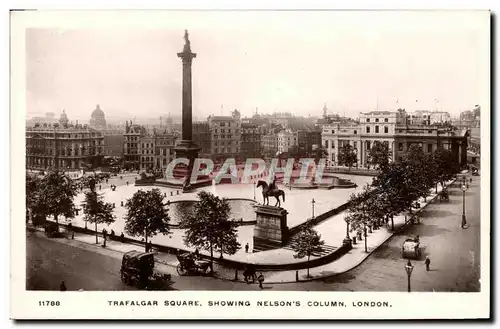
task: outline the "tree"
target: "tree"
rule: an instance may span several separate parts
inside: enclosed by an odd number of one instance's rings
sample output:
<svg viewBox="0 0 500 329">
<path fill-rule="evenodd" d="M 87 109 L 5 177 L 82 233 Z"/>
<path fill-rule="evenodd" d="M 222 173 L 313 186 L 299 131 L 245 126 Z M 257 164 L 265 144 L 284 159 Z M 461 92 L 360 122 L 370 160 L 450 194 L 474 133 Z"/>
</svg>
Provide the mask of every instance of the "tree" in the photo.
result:
<svg viewBox="0 0 500 329">
<path fill-rule="evenodd" d="M 127 209 L 127 213 L 125 217 L 125 230 L 129 235 L 143 237 L 145 238 L 145 250 L 148 251 L 148 239 L 160 233 L 164 235 L 169 234 L 169 230 L 168 223 L 170 220 L 167 209 L 164 208 L 163 200 L 164 198 L 159 189 L 156 188 L 148 191 L 139 190 L 133 194 L 132 198 L 128 199 L 125 205 Z"/>
<path fill-rule="evenodd" d="M 292 246 L 295 253 L 294 257 L 299 259 L 307 257 L 307 261 L 308 265 L 307 270 L 307 278 L 310 278 L 309 268 L 310 258 L 313 254 L 323 251 L 324 242 L 321 238 L 321 235 L 309 225 L 305 225 L 296 237 L 296 243 Z"/>
<path fill-rule="evenodd" d="M 358 235 L 364 235 L 365 239 L 365 252 L 368 252 L 367 247 L 367 232 L 366 230 L 367 226 L 372 225 L 374 221 L 371 213 L 373 204 L 371 200 L 368 188 L 364 188 L 366 189 L 362 192 L 351 196 L 350 200 L 351 202 L 347 214 L 345 221 L 350 225 L 352 230 L 356 230 Z"/>
<path fill-rule="evenodd" d="M 220 251 L 220 258 L 223 258 L 223 253 L 231 255 L 235 254 L 241 247 L 241 244 L 237 240 L 237 231 L 238 223 L 233 220 L 225 219 L 227 220 L 221 220 L 219 224 L 219 235 L 216 242 L 216 249 Z"/>
<path fill-rule="evenodd" d="M 313 152 L 314 161 L 316 165 L 318 165 L 320 160 L 320 159 L 324 158 L 328 156 L 328 152 L 327 151 L 323 146 L 319 145 Z"/>
<path fill-rule="evenodd" d="M 76 187 L 69 177 L 68 177 L 62 172 L 55 170 L 47 172 L 49 173 L 43 177 L 40 183 L 39 196 L 39 200 L 45 210 L 45 214 L 48 216 L 52 215 L 58 227 L 58 216 L 63 215 L 67 218 L 74 218 L 75 212 L 75 206 L 73 200 L 74 196 L 76 196 Z"/>
<path fill-rule="evenodd" d="M 300 147 L 298 146 L 300 145 L 294 145 L 290 147 L 287 153 L 292 157 L 296 159 L 306 156 L 307 153 L 306 152 L 304 148 Z"/>
<path fill-rule="evenodd" d="M 394 226 L 393 217 L 402 212 L 410 208 L 417 197 L 416 194 L 417 189 L 415 187 L 413 181 L 416 179 L 411 175 L 414 173 L 409 173 L 407 165 L 404 163 L 399 164 L 391 163 L 383 168 L 374 179 L 371 186 L 374 188 L 378 205 L 381 207 L 386 214 L 387 218 L 390 218 L 392 223 L 392 228 L 394 231 Z"/>
<path fill-rule="evenodd" d="M 82 205 L 83 210 L 86 222 L 87 221 L 95 224 L 96 244 L 98 243 L 98 230 L 97 228 L 98 224 L 105 224 L 109 225 L 115 221 L 115 217 L 113 213 L 113 205 L 110 203 L 105 203 L 103 200 L 103 196 L 94 191 L 89 191 L 85 193 L 85 199 Z"/>
<path fill-rule="evenodd" d="M 386 167 L 389 163 L 390 156 L 391 156 L 389 148 L 387 144 L 377 141 L 375 141 L 370 149 L 368 153 L 368 163 L 376 168 L 381 168 Z"/>
<path fill-rule="evenodd" d="M 341 147 L 340 148 L 338 154 L 338 161 L 340 165 L 342 165 L 346 166 L 350 169 L 356 162 L 357 164 L 357 156 L 353 148 L 350 144 L 346 143 Z"/>
<path fill-rule="evenodd" d="M 437 184 L 440 183 L 444 188 L 444 182 L 449 180 L 453 178 L 455 174 L 459 171 L 459 165 L 453 160 L 451 152 L 447 150 L 442 147 L 438 147 L 433 154 L 433 160 L 435 164 L 435 174 L 436 194 L 437 192 Z"/>
<path fill-rule="evenodd" d="M 402 162 L 406 167 L 406 173 L 408 184 L 415 189 L 416 196 L 415 201 L 420 197 L 426 198 L 429 193 L 429 189 L 433 186 L 434 180 L 434 171 L 433 158 L 430 156 L 425 154 L 421 146 L 413 143 L 410 147 L 405 157 L 405 161 Z"/>
<path fill-rule="evenodd" d="M 240 246 L 237 240 L 236 227 L 236 223 L 229 223 L 230 206 L 227 200 L 219 197 L 207 192 L 203 191 L 198 194 L 199 201 L 194 204 L 194 215 L 188 216 L 181 222 L 181 228 L 186 229 L 184 241 L 189 246 L 199 247 L 210 252 L 210 264 L 211 270 L 213 273 L 213 254 L 214 250 L 220 250 L 222 255 L 223 251 L 230 254 L 236 252 Z"/>
</svg>

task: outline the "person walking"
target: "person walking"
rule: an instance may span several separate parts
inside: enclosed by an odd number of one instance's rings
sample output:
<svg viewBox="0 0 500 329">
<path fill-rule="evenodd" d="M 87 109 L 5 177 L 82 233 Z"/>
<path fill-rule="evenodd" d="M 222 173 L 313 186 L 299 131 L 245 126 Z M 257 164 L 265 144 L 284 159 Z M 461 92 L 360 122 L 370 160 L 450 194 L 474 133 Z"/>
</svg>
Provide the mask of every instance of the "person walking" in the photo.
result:
<svg viewBox="0 0 500 329">
<path fill-rule="evenodd" d="M 429 256 L 426 256 L 425 263 L 426 267 L 426 271 L 430 271 L 430 264 L 431 262 Z"/>
<path fill-rule="evenodd" d="M 259 275 L 258 279 L 259 285 L 259 287 L 262 291 L 263 289 L 263 285 L 262 285 L 264 281 L 264 277 L 262 273 L 262 271 Z"/>
<path fill-rule="evenodd" d="M 248 253 L 249 249 L 249 245 L 250 244 L 246 243 L 245 248 L 245 252 Z"/>
<path fill-rule="evenodd" d="M 67 289 L 65 285 L 65 283 L 63 280 L 60 285 L 60 291 L 66 291 Z"/>
</svg>

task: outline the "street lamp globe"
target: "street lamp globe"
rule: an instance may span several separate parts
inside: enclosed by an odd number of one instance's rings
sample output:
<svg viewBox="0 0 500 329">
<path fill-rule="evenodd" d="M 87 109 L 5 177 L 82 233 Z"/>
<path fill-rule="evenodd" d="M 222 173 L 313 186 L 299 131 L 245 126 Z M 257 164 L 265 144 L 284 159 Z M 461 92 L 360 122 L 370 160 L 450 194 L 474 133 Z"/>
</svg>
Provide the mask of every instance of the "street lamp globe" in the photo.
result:
<svg viewBox="0 0 500 329">
<path fill-rule="evenodd" d="M 465 184 L 464 183 L 461 187 L 461 190 L 464 192 L 468 190 L 468 186 Z"/>
</svg>

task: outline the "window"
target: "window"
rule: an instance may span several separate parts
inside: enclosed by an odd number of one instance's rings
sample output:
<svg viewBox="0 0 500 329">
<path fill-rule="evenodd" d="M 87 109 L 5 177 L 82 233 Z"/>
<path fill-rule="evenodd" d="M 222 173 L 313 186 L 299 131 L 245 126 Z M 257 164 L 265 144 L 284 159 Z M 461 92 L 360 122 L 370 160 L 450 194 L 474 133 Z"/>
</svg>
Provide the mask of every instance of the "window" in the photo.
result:
<svg viewBox="0 0 500 329">
<path fill-rule="evenodd" d="M 384 118 L 384 122 L 388 122 L 388 118 Z"/>
<path fill-rule="evenodd" d="M 354 134 L 357 134 L 357 130 L 354 130 Z"/>
<path fill-rule="evenodd" d="M 375 133 L 379 133 L 379 126 L 375 126 Z"/>
<path fill-rule="evenodd" d="M 332 134 L 335 134 L 335 130 L 332 130 Z"/>
<path fill-rule="evenodd" d="M 368 125 L 366 128 L 366 133 L 370 133 L 370 128 Z"/>
<path fill-rule="evenodd" d="M 366 122 L 370 122 L 370 118 L 368 118 L 367 117 Z"/>
<path fill-rule="evenodd" d="M 376 117 L 375 122 L 379 122 L 379 119 L 377 118 Z"/>
<path fill-rule="evenodd" d="M 370 146 L 371 142 L 369 141 L 366 142 L 367 148 L 368 150 L 371 149 L 371 144 Z"/>
<path fill-rule="evenodd" d="M 325 140 L 325 148 L 329 148 L 329 141 L 327 140 Z"/>
<path fill-rule="evenodd" d="M 432 146 L 433 146 L 430 142 L 427 146 L 427 150 L 428 152 L 432 152 Z"/>
<path fill-rule="evenodd" d="M 389 131 L 388 127 L 386 126 L 384 126 L 384 133 L 388 133 Z"/>
<path fill-rule="evenodd" d="M 399 143 L 398 146 L 399 151 L 403 151 L 403 143 Z"/>
<path fill-rule="evenodd" d="M 355 140 L 353 143 L 353 148 L 356 149 L 357 149 L 357 143 Z"/>
</svg>

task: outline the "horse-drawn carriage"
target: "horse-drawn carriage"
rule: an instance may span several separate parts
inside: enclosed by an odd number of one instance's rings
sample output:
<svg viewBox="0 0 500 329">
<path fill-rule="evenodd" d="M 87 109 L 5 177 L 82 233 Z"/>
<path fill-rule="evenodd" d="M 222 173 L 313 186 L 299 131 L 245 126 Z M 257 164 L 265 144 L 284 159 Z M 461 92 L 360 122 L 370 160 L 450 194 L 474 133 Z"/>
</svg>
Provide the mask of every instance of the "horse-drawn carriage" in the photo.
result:
<svg viewBox="0 0 500 329">
<path fill-rule="evenodd" d="M 179 263 L 177 266 L 177 273 L 182 276 L 190 274 L 207 274 L 210 270 L 210 261 L 204 261 L 197 259 L 200 258 L 189 252 L 185 252 L 183 253 L 178 253 L 177 256 Z"/>
<path fill-rule="evenodd" d="M 449 195 L 447 190 L 442 190 L 439 194 L 439 201 L 449 201 Z"/>
<path fill-rule="evenodd" d="M 416 259 L 420 258 L 421 254 L 420 243 L 419 238 L 420 237 L 411 235 L 407 237 L 403 243 L 401 253 L 402 254 L 402 258 L 411 258 Z"/>
</svg>

